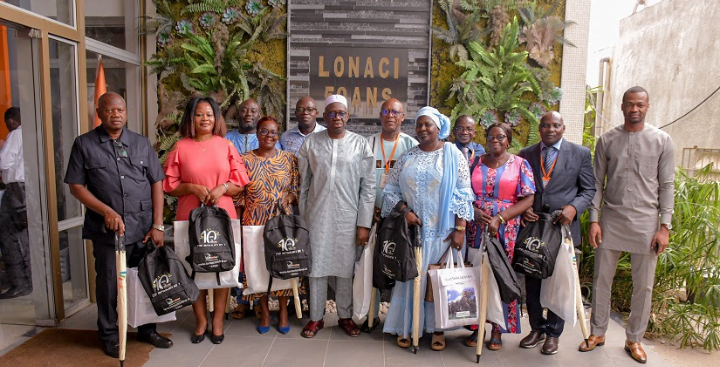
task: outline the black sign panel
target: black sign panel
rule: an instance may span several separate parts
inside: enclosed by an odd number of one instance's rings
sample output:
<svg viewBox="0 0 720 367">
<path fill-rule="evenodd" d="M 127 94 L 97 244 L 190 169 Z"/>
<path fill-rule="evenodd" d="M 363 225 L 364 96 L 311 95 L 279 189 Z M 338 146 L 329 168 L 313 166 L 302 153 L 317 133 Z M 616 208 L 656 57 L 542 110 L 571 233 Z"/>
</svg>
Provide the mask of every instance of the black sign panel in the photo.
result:
<svg viewBox="0 0 720 367">
<path fill-rule="evenodd" d="M 330 48 L 310 47 L 310 94 L 318 103 L 318 107 L 322 110 L 324 106 L 323 101 L 325 97 L 334 94 L 340 94 L 347 98 L 351 115 L 361 118 L 376 118 L 379 114 L 382 103 L 391 98 L 396 98 L 401 101 L 407 101 L 407 73 L 408 57 L 407 50 L 362 48 Z"/>
</svg>

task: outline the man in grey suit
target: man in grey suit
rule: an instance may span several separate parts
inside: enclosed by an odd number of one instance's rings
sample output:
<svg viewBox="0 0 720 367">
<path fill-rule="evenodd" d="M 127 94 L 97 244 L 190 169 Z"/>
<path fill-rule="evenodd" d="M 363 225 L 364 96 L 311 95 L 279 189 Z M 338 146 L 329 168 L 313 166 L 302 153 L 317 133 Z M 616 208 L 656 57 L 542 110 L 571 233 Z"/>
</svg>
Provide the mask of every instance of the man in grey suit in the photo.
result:
<svg viewBox="0 0 720 367">
<path fill-rule="evenodd" d="M 537 213 L 546 205 L 551 212 L 557 210 L 562 211 L 555 223 L 570 224 L 574 243 L 578 247 L 581 239 L 579 224 L 577 219 L 588 207 L 596 192 L 591 153 L 588 148 L 570 142 L 563 139 L 565 128 L 562 116 L 558 112 L 552 111 L 545 114 L 541 119 L 539 127 L 541 142 L 521 150 L 519 156 L 528 161 L 534 173 L 536 190 L 534 204 L 523 215 L 524 222 L 533 222 L 539 219 Z M 564 320 L 548 309 L 547 318 L 543 318 L 543 308 L 540 303 L 541 279 L 525 277 L 528 316 L 532 330 L 520 343 L 520 347 L 532 349 L 544 341 L 541 352 L 548 355 L 557 354 L 559 338 L 564 328 Z"/>
</svg>

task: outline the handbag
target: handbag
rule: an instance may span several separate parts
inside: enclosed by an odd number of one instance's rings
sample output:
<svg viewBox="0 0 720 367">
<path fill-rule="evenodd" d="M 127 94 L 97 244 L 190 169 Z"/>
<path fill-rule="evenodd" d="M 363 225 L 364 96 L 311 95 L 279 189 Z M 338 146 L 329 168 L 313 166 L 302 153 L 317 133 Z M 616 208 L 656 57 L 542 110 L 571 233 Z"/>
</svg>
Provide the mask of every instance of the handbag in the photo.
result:
<svg viewBox="0 0 720 367">
<path fill-rule="evenodd" d="M 574 249 L 572 237 L 565 235 L 565 231 L 562 231 L 562 241 L 555 266 L 553 274 L 541 282 L 540 302 L 543 307 L 547 308 L 567 322 L 571 322 L 574 327 L 578 317 L 576 307 L 576 291 L 574 269 L 573 263 L 574 257 Z"/>
<path fill-rule="evenodd" d="M 148 295 L 143 288 L 139 279 L 137 268 L 127 268 L 126 274 L 127 284 L 127 324 L 135 328 L 150 323 L 159 323 L 172 321 L 176 321 L 176 315 L 174 311 L 158 316 Z"/>
<path fill-rule="evenodd" d="M 419 240 L 421 230 L 415 226 L 410 227 L 407 222 L 405 216 L 410 210 L 404 201 L 400 201 L 396 205 L 392 212 L 384 220 L 378 235 L 377 244 L 374 259 L 374 277 L 373 282 L 379 285 L 388 282 L 380 278 L 384 277 L 392 281 L 406 282 L 418 276 L 413 247 Z M 380 289 L 387 289 L 382 287 L 376 287 Z"/>
<path fill-rule="evenodd" d="M 451 251 L 453 247 L 449 246 L 448 247 L 441 257 L 438 263 L 434 264 L 428 264 L 428 270 L 446 268 L 446 258 Z M 432 282 L 427 282 L 426 290 L 425 295 L 425 302 L 434 302 L 433 287 Z M 465 261 L 464 266 L 467 267 L 472 267 L 474 266 L 473 262 Z M 480 266 L 477 263 L 475 266 Z M 460 257 L 458 255 L 458 260 Z"/>
<path fill-rule="evenodd" d="M 241 228 L 240 221 L 236 219 L 231 219 L 231 224 L 233 229 L 235 264 L 231 270 L 217 273 L 196 273 L 193 280 L 199 289 L 213 289 L 237 287 L 242 288 L 242 283 L 238 280 L 240 271 L 242 250 L 241 241 Z M 192 265 L 187 261 L 187 257 L 190 253 L 189 235 L 189 221 L 174 221 L 174 231 L 175 251 L 188 272 L 192 272 Z"/>
<path fill-rule="evenodd" d="M 369 311 L 373 286 L 373 258 L 376 241 L 377 224 L 373 224 L 370 231 L 369 240 L 367 244 L 362 250 L 360 257 L 355 263 L 354 269 L 353 288 L 353 315 L 359 320 L 365 317 Z"/>
<path fill-rule="evenodd" d="M 444 268 L 428 270 L 429 281 L 433 284 L 435 315 L 436 328 L 445 329 L 460 326 L 477 324 L 479 320 L 478 294 L 480 295 L 480 284 L 472 267 L 465 267 L 463 261 L 458 261 L 458 267 L 454 266 L 452 251 L 448 252 L 449 259 Z"/>
<path fill-rule="evenodd" d="M 244 272 L 247 286 L 243 291 L 243 295 L 249 295 L 259 293 L 264 293 L 268 291 L 268 283 L 270 280 L 270 273 L 266 266 L 265 243 L 263 237 L 266 226 L 242 226 L 243 252 L 243 258 Z M 290 280 L 275 279 L 272 284 L 271 291 L 283 290 L 292 288 Z"/>
<path fill-rule="evenodd" d="M 235 265 L 235 248 L 233 244 L 234 236 L 230 217 L 226 210 L 217 206 L 207 206 L 202 204 L 190 212 L 189 221 L 189 232 L 188 236 L 190 248 L 190 253 L 187 258 L 192 267 L 192 275 L 193 279 L 196 273 L 215 273 L 220 286 L 219 272 L 232 270 Z"/>
<path fill-rule="evenodd" d="M 483 239 L 484 246 L 486 246 L 490 265 L 498 286 L 501 298 L 504 303 L 509 304 L 521 297 L 521 293 L 516 275 L 505 252 L 504 248 L 497 238 L 490 237 L 486 230 Z"/>
<path fill-rule="evenodd" d="M 561 228 L 559 224 L 552 223 L 557 217 L 557 212 L 552 214 L 541 212 L 536 214 L 540 217 L 537 221 L 529 223 L 523 227 L 517 237 L 516 245 L 514 250 L 513 267 L 516 271 L 523 273 L 533 278 L 544 279 L 552 275 L 555 267 L 555 262 L 559 252 L 562 239 Z"/>
<path fill-rule="evenodd" d="M 187 273 L 181 261 L 171 248 L 164 246 L 160 247 L 152 246 L 152 248 L 140 262 L 137 271 L 139 280 L 150 299 L 157 315 L 167 314 L 193 304 L 200 295 L 200 291 Z"/>
</svg>

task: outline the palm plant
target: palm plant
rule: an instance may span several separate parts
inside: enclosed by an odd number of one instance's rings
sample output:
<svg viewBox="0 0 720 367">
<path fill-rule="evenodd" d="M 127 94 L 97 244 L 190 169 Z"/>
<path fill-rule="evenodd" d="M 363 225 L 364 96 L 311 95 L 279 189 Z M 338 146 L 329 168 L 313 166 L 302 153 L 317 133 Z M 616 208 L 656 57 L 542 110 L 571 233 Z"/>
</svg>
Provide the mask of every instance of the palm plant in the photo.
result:
<svg viewBox="0 0 720 367">
<path fill-rule="evenodd" d="M 541 92 L 539 84 L 525 64 L 528 55 L 526 51 L 516 51 L 519 47 L 518 37 L 519 27 L 517 17 L 505 29 L 500 44 L 489 52 L 483 45 L 476 41 L 471 41 L 469 45 L 470 59 L 465 61 L 458 61 L 457 64 L 466 70 L 452 82 L 450 98 L 457 97 L 458 102 L 451 114 L 452 118 L 465 114 L 476 116 L 481 116 L 487 111 L 494 111 L 503 116 L 509 112 L 519 113 L 525 120 L 531 123 L 531 131 L 537 130 L 538 118 L 528 109 L 533 101 L 522 96 L 526 93 L 533 93 L 538 96 Z"/>
</svg>

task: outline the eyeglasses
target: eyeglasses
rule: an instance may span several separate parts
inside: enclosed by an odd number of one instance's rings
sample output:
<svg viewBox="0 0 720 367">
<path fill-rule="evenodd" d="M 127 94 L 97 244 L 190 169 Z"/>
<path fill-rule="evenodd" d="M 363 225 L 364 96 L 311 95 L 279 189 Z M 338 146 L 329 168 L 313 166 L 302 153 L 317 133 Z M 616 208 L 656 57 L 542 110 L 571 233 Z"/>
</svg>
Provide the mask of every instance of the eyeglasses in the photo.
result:
<svg viewBox="0 0 720 367">
<path fill-rule="evenodd" d="M 299 114 L 303 114 L 303 113 L 307 112 L 310 114 L 317 112 L 317 109 L 313 107 L 299 107 L 297 108 L 296 108 L 295 112 Z"/>
<path fill-rule="evenodd" d="M 475 132 L 475 128 L 470 127 L 466 128 L 460 127 L 456 127 L 455 126 L 454 131 L 459 133 L 464 132 L 470 133 Z"/>
<path fill-rule="evenodd" d="M 391 113 L 394 117 L 398 117 L 400 115 L 404 114 L 404 112 L 402 111 L 393 110 L 387 109 L 383 109 L 380 113 L 384 116 L 389 116 Z"/>
<path fill-rule="evenodd" d="M 265 136 L 277 137 L 278 136 L 278 132 L 276 131 L 270 131 L 266 129 L 260 129 L 259 131 L 260 135 Z"/>
<path fill-rule="evenodd" d="M 499 141 L 503 141 L 508 137 L 505 135 L 499 135 L 495 136 L 489 135 L 487 137 L 487 142 L 495 140 Z"/>
<path fill-rule="evenodd" d="M 336 118 L 337 117 L 344 118 L 348 116 L 348 113 L 344 111 L 330 111 L 332 112 L 327 112 L 328 117 L 332 119 Z"/>
</svg>

